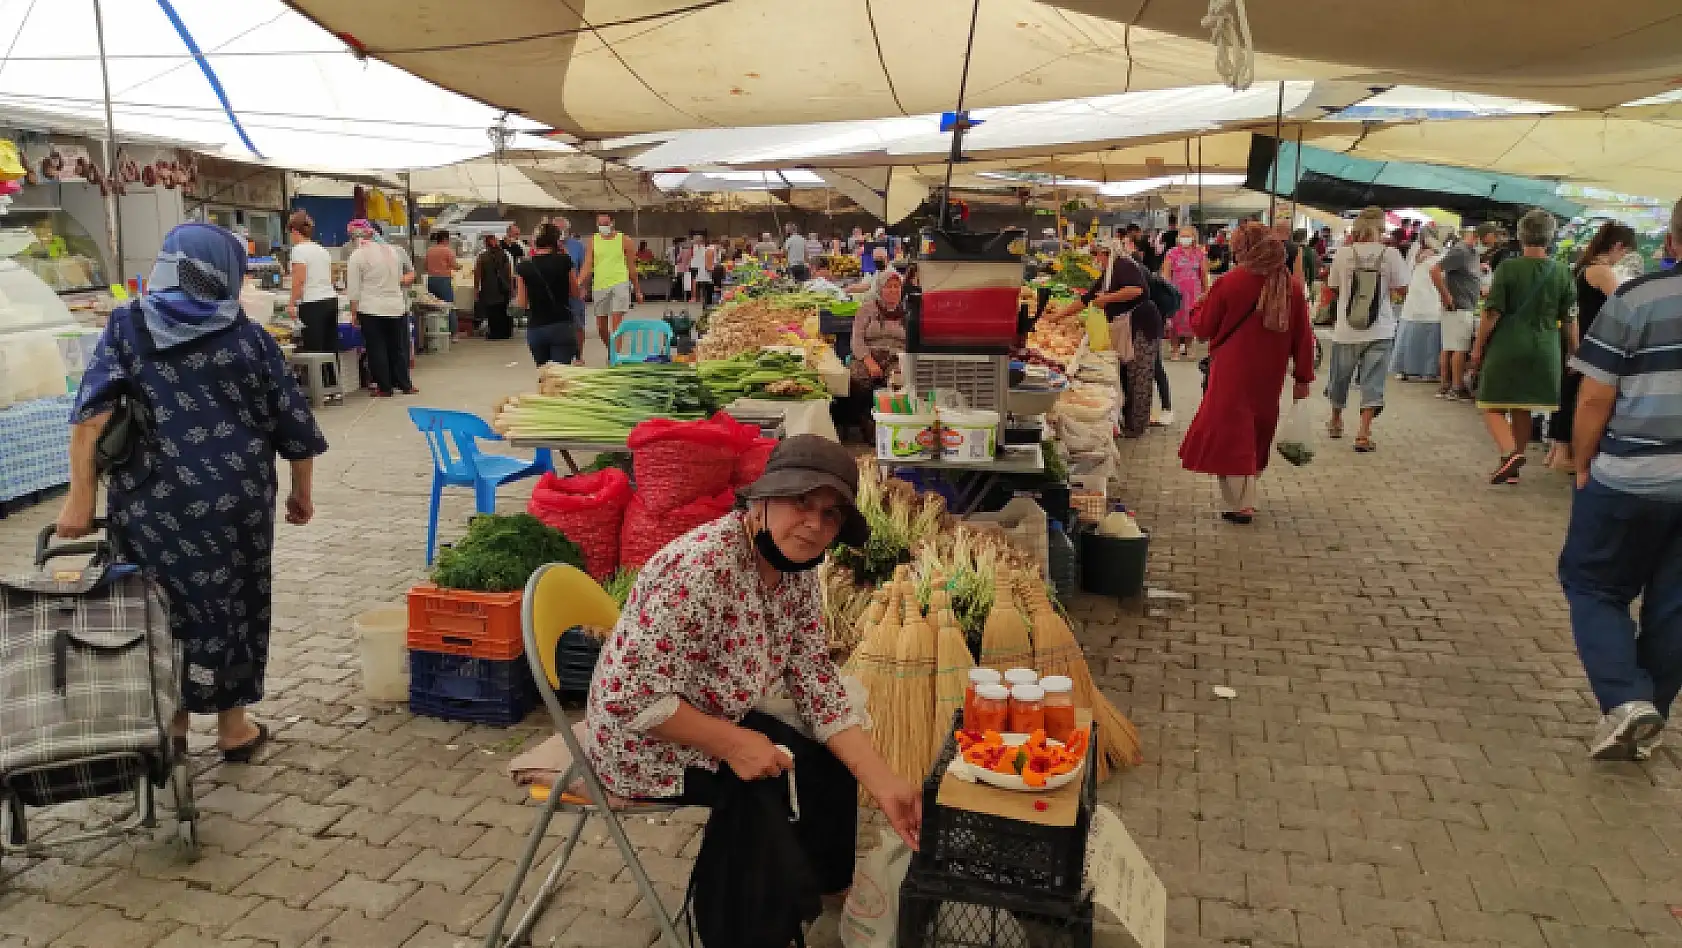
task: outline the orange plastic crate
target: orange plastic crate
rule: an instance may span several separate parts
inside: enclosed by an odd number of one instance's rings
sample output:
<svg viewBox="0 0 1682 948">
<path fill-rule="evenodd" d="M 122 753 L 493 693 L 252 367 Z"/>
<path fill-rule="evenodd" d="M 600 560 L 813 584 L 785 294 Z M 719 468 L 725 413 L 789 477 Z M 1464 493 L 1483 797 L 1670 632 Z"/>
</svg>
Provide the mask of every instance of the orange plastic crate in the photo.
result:
<svg viewBox="0 0 1682 948">
<path fill-rule="evenodd" d="M 441 588 L 429 583 L 415 585 L 408 594 L 409 622 L 407 644 L 409 649 L 496 660 L 519 659 L 524 654 L 521 615 L 523 592 L 489 593 Z"/>
</svg>

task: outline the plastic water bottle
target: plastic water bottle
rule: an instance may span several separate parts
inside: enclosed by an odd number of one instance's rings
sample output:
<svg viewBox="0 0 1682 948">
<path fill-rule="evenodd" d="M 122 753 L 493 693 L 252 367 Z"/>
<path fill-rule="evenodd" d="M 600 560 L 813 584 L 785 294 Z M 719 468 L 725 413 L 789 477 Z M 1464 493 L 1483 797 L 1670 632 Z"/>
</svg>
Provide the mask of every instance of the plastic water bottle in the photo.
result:
<svg viewBox="0 0 1682 948">
<path fill-rule="evenodd" d="M 1048 549 L 1051 578 L 1060 599 L 1066 601 L 1079 590 L 1079 564 L 1074 544 L 1064 529 L 1062 523 L 1054 520 L 1049 523 Z"/>
</svg>

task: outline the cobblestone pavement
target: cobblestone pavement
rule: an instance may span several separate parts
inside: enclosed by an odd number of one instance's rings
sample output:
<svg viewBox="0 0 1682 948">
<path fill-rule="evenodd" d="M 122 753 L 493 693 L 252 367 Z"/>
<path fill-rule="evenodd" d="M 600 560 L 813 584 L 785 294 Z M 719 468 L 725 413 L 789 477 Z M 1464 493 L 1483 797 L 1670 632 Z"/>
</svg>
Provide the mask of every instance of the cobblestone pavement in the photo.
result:
<svg viewBox="0 0 1682 948">
<path fill-rule="evenodd" d="M 1152 598 L 1121 604 L 1086 597 L 1073 603 L 1095 671 L 1141 728 L 1148 762 L 1104 787 L 1170 889 L 1170 947 L 1682 946 L 1682 780 L 1670 750 L 1646 765 L 1589 765 L 1582 741 L 1596 718 L 1575 657 L 1553 567 L 1569 500 L 1563 479 L 1535 470 L 1517 490 L 1482 485 L 1494 456 L 1470 407 L 1431 400 L 1429 386 L 1394 384 L 1374 456 L 1328 441 L 1309 468 L 1277 465 L 1262 482 L 1262 515 L 1247 529 L 1217 520 L 1213 482 L 1178 470 L 1177 429 L 1124 445 L 1129 500 L 1153 532 Z M 277 739 L 254 765 L 218 764 L 208 731 L 194 734 L 207 851 L 196 865 L 181 865 L 163 838 L 80 845 L 40 860 L 6 860 L 0 890 L 0 946 L 441 946 L 474 944 L 509 876 L 534 813 L 503 774 L 509 756 L 541 738 L 538 718 L 508 730 L 443 723 L 363 703 L 351 619 L 370 605 L 395 602 L 420 577 L 430 461 L 404 412 L 409 403 L 487 412 L 496 396 L 526 387 L 529 359 L 519 343 L 469 342 L 420 362 L 418 400 L 352 398 L 320 415 L 333 447 L 319 464 L 316 523 L 278 530 L 274 659 L 260 715 Z M 647 946 L 655 932 L 609 842 L 595 830 L 537 935 L 537 945 Z M 698 844 L 699 812 L 628 827 L 651 874 L 674 906 Z M 0 570 L 24 569 L 34 534 L 54 511 L 37 507 L 0 522 Z M 37 811 L 36 832 L 62 832 L 109 804 Z M 1190 364 L 1170 364 L 1185 425 L 1197 384 Z M 445 538 L 459 533 L 471 503 L 458 493 L 445 501 Z M 513 509 L 529 483 L 504 492 L 504 509 Z M 1232 686 L 1236 700 L 1215 698 L 1213 685 Z"/>
</svg>

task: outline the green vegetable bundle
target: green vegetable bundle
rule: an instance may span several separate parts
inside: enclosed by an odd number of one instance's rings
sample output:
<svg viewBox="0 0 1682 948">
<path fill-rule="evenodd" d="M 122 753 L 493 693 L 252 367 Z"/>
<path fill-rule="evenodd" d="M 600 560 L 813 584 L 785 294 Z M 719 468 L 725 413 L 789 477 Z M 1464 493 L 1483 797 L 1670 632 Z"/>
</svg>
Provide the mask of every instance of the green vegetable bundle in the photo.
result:
<svg viewBox="0 0 1682 948">
<path fill-rule="evenodd" d="M 546 563 L 568 563 L 583 570 L 584 560 L 581 550 L 561 532 L 544 524 L 531 514 L 513 515 L 480 514 L 470 520 L 467 533 L 461 541 L 443 550 L 433 570 L 432 581 L 440 587 L 483 592 L 505 592 L 523 589 L 533 572 Z"/>
<path fill-rule="evenodd" d="M 621 566 L 603 585 L 604 590 L 612 597 L 620 609 L 624 608 L 640 569 L 635 567 Z"/>
<path fill-rule="evenodd" d="M 493 426 L 506 437 L 616 443 L 625 441 L 634 426 L 652 418 L 691 420 L 707 417 L 716 406 L 691 365 L 642 363 L 599 368 L 547 364 L 540 371 L 540 393 L 513 396 L 502 405 Z"/>
<path fill-rule="evenodd" d="M 777 351 L 764 351 L 756 354 L 744 353 L 726 359 L 697 363 L 696 371 L 703 385 L 720 405 L 744 397 L 797 400 L 827 398 L 828 394 L 821 379 L 807 367 L 803 355 Z"/>
</svg>

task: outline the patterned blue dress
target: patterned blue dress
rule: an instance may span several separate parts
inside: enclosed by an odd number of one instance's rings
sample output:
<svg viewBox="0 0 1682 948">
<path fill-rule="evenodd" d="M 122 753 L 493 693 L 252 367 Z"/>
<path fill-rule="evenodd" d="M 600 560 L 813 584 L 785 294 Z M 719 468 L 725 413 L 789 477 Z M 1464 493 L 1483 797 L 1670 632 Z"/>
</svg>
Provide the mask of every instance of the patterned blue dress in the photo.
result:
<svg viewBox="0 0 1682 948">
<path fill-rule="evenodd" d="M 120 397 L 138 392 L 152 416 L 154 436 L 145 440 L 127 465 L 112 472 L 108 489 L 109 530 L 120 557 L 139 566 L 166 592 L 174 636 L 184 645 L 183 706 L 192 713 L 214 713 L 257 702 L 262 696 L 271 620 L 271 562 L 277 490 L 275 455 L 295 461 L 321 455 L 328 446 L 273 337 L 242 315 L 230 325 L 165 349 L 155 349 L 138 304 L 116 310 L 83 378 L 71 420 L 80 423 L 112 409 Z"/>
</svg>

